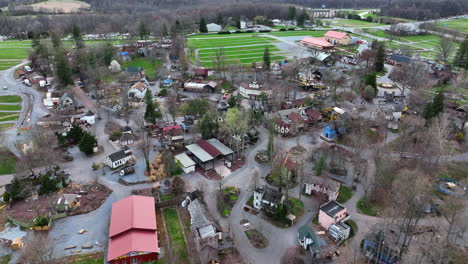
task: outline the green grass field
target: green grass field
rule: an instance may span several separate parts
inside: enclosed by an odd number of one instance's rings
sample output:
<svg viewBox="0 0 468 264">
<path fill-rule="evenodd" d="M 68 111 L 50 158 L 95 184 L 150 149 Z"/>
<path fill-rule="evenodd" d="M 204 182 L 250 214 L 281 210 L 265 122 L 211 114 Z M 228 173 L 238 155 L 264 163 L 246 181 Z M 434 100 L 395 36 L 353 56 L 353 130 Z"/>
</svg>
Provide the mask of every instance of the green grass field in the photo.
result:
<svg viewBox="0 0 468 264">
<path fill-rule="evenodd" d="M 15 121 L 19 118 L 19 114 L 15 115 L 11 115 L 6 117 L 0 118 L 0 122 L 7 121 Z"/>
<path fill-rule="evenodd" d="M 182 231 L 182 228 L 179 221 L 179 217 L 176 210 L 172 208 L 163 208 L 163 214 L 166 225 L 166 230 L 171 240 L 174 252 L 180 259 L 182 263 L 188 263 L 188 258 L 187 247 L 185 241 L 184 235 Z"/>
<path fill-rule="evenodd" d="M 343 19 L 339 19 L 341 20 L 333 20 L 331 26 L 348 27 L 372 27 L 385 26 L 385 24 L 375 23 L 359 20 Z"/>
<path fill-rule="evenodd" d="M 435 25 L 437 25 L 442 28 L 445 28 L 457 31 L 468 34 L 468 19 L 454 19 L 454 20 L 439 22 Z"/>
<path fill-rule="evenodd" d="M 121 68 L 124 69 L 130 66 L 132 66 L 143 67 L 145 71 L 145 75 L 152 79 L 156 78 L 156 71 L 160 66 L 163 62 L 160 60 L 151 60 L 143 58 L 139 58 L 133 60 L 122 63 Z"/>
<path fill-rule="evenodd" d="M 21 109 L 21 105 L 10 105 L 0 104 L 0 111 L 20 111 Z"/>
<path fill-rule="evenodd" d="M 233 34 L 229 35 L 219 34 L 214 35 L 200 35 L 188 37 L 188 45 L 198 50 L 199 62 L 195 57 L 195 53 L 190 56 L 191 61 L 194 63 L 204 67 L 212 67 L 216 58 L 216 54 L 221 47 L 223 50 L 223 56 L 225 64 L 250 64 L 254 62 L 259 62 L 263 61 L 263 55 L 265 47 L 270 48 L 270 57 L 272 61 L 284 59 L 284 54 L 274 45 L 269 43 L 276 43 L 278 41 L 266 36 L 259 35 L 254 37 L 252 34 Z"/>
<path fill-rule="evenodd" d="M 6 95 L 4 96 L 0 96 L 0 103 L 18 103 L 22 101 L 21 97 L 16 95 Z"/>
</svg>

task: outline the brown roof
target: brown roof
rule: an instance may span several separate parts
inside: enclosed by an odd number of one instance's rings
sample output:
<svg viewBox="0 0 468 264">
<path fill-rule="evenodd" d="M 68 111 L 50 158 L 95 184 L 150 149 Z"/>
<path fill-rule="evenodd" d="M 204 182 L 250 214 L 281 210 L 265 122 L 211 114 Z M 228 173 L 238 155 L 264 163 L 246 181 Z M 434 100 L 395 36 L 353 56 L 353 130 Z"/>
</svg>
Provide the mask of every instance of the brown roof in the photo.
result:
<svg viewBox="0 0 468 264">
<path fill-rule="evenodd" d="M 317 110 L 312 108 L 310 108 L 306 110 L 306 114 L 308 117 L 310 122 L 311 121 L 318 121 L 322 119 L 322 117 L 320 111 Z"/>
<path fill-rule="evenodd" d="M 146 85 L 145 82 L 140 81 L 140 82 L 135 83 L 131 88 L 133 89 L 134 88 L 140 91 L 141 92 L 142 92 L 146 89 Z"/>
<path fill-rule="evenodd" d="M 301 120 L 302 120 L 302 118 L 298 113 L 294 112 L 293 112 L 288 115 L 288 119 L 290 119 L 292 121 L 297 122 Z"/>
<path fill-rule="evenodd" d="M 222 153 L 216 148 L 206 141 L 206 140 L 201 139 L 197 141 L 196 144 L 205 151 L 213 157 L 217 157 L 218 155 L 222 155 Z"/>
</svg>

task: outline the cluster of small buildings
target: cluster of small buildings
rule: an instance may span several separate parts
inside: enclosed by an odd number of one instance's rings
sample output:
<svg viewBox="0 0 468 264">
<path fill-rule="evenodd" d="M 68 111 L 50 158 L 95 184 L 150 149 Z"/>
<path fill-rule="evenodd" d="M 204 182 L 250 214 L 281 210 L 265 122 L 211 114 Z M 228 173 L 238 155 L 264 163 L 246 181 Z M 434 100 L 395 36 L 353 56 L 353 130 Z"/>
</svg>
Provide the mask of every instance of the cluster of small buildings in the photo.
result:
<svg viewBox="0 0 468 264">
<path fill-rule="evenodd" d="M 353 42 L 353 38 L 347 33 L 340 32 L 336 31 L 329 31 L 322 37 L 315 38 L 311 37 L 307 37 L 300 41 L 302 44 L 313 49 L 323 51 L 331 51 L 338 45 L 346 46 L 347 45 L 351 45 Z"/>
<path fill-rule="evenodd" d="M 275 130 L 277 134 L 284 136 L 294 136 L 314 125 L 322 120 L 322 116 L 319 110 L 315 109 L 311 107 L 307 108 L 303 107 L 298 107 L 300 108 L 296 108 L 281 110 L 276 113 L 275 120 Z"/>
</svg>

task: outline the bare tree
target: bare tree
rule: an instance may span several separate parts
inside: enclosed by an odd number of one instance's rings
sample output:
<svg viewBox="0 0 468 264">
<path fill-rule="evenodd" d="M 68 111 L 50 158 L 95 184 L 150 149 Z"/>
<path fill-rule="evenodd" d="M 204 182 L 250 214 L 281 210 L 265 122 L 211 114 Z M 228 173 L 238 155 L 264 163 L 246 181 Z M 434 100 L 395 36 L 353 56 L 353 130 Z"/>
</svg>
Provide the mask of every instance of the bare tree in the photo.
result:
<svg viewBox="0 0 468 264">
<path fill-rule="evenodd" d="M 138 129 L 139 136 L 138 147 L 142 154 L 143 154 L 145 161 L 146 170 L 150 173 L 150 160 L 149 158 L 150 150 L 152 143 L 152 139 L 148 132 L 145 128 L 144 123 L 144 117 L 142 116 L 138 116 L 136 120 L 136 122 Z"/>
<path fill-rule="evenodd" d="M 431 121 L 431 125 L 429 131 L 430 144 L 436 152 L 436 158 L 434 162 L 436 165 L 439 163 L 440 159 L 444 152 L 448 143 L 448 139 L 450 131 L 449 124 L 450 126 L 449 115 L 448 113 L 441 115 L 437 116 L 434 120 Z"/>
<path fill-rule="evenodd" d="M 436 46 L 437 55 L 437 59 L 441 60 L 444 64 L 449 64 L 449 62 L 455 50 L 455 46 L 451 39 L 450 38 L 442 37 L 439 41 L 437 48 Z"/>
<path fill-rule="evenodd" d="M 171 92 L 170 92 L 166 100 L 166 104 L 168 111 L 172 118 L 173 122 L 174 125 L 175 123 L 175 115 L 177 114 L 179 107 L 177 100 L 177 95 Z"/>
<path fill-rule="evenodd" d="M 402 96 L 404 96 L 407 89 L 411 90 L 416 88 L 424 83 L 427 78 L 426 77 L 427 69 L 425 64 L 416 61 L 413 61 L 401 67 L 394 67 L 392 72 L 390 73 L 389 77 L 393 82 L 393 83 L 401 92 Z"/>
<path fill-rule="evenodd" d="M 48 238 L 47 233 L 33 233 L 30 239 L 25 242 L 25 247 L 22 249 L 21 260 L 20 262 L 24 264 L 54 264 L 59 263 L 53 259 L 53 255 L 55 251 L 55 245 L 53 240 Z"/>
<path fill-rule="evenodd" d="M 213 63 L 215 66 L 218 73 L 224 72 L 223 73 L 224 76 L 225 74 L 225 61 L 224 48 L 222 47 L 218 48 L 220 49 L 215 50 L 215 55 Z M 221 77 L 221 75 L 220 73 L 220 77 Z"/>
</svg>

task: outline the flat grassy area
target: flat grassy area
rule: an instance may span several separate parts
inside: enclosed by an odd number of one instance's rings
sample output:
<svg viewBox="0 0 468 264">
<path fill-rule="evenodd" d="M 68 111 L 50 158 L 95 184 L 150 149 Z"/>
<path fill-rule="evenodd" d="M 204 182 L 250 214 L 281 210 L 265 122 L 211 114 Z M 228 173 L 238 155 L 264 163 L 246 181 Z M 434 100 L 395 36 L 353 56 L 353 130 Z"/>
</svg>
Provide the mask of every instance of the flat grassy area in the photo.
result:
<svg viewBox="0 0 468 264">
<path fill-rule="evenodd" d="M 375 23 L 359 20 L 343 19 L 339 19 L 341 20 L 336 20 L 332 21 L 332 26 L 347 27 L 372 27 L 385 26 L 385 24 Z"/>
<path fill-rule="evenodd" d="M 184 234 L 182 232 L 182 228 L 179 221 L 179 217 L 176 210 L 172 208 L 164 208 L 163 211 L 164 218 L 168 234 L 172 242 L 173 249 L 178 257 L 180 261 L 177 263 L 189 263 L 186 243 L 185 242 Z"/>
<path fill-rule="evenodd" d="M 294 214 L 297 218 L 296 220 L 300 218 L 304 213 L 304 203 L 301 201 L 295 198 L 289 198 L 288 200 L 294 204 L 294 207 L 291 213 Z"/>
<path fill-rule="evenodd" d="M 0 175 L 11 174 L 13 174 L 15 171 L 16 162 L 16 158 L 10 153 L 7 151 L 0 151 Z"/>
<path fill-rule="evenodd" d="M 267 34 L 280 37 L 299 36 L 321 37 L 328 31 L 312 30 L 299 30 L 297 31 L 286 31 L 270 32 L 265 34 Z"/>
<path fill-rule="evenodd" d="M 11 255 L 4 255 L 6 256 L 1 256 L 0 259 L 0 264 L 8 264 L 11 258 Z"/>
<path fill-rule="evenodd" d="M 15 114 L 17 115 L 11 115 L 4 117 L 0 117 L 0 122 L 5 121 L 15 121 L 19 118 L 19 114 Z"/>
<path fill-rule="evenodd" d="M 271 38 L 259 36 L 255 37 L 233 36 L 220 35 L 219 34 L 220 38 L 198 39 L 193 38 L 189 38 L 188 44 L 196 48 L 196 49 L 207 48 L 227 47 L 238 46 L 242 46 L 258 44 L 265 44 L 278 42 Z"/>
<path fill-rule="evenodd" d="M 468 19 L 455 19 L 448 21 L 444 21 L 436 23 L 436 25 L 442 28 L 445 28 L 457 31 L 464 33 L 468 33 Z"/>
<path fill-rule="evenodd" d="M 20 111 L 21 109 L 21 105 L 12 105 L 0 104 L 0 111 Z"/>
<path fill-rule="evenodd" d="M 14 126 L 14 123 L 4 123 L 0 124 L 0 131 L 2 131 L 8 129 L 13 126 Z"/>
<path fill-rule="evenodd" d="M 145 72 L 145 75 L 149 77 L 151 79 L 155 79 L 156 77 L 156 70 L 161 66 L 162 62 L 162 61 L 158 59 L 154 60 L 150 60 L 145 58 L 138 58 L 133 60 L 122 63 L 121 68 L 124 69 L 130 66 L 143 67 Z"/>
<path fill-rule="evenodd" d="M 96 253 L 91 253 L 78 255 L 74 255 L 65 257 L 58 260 L 60 264 L 72 264 L 70 263 L 77 264 L 100 264 L 104 262 L 103 252 L 98 252 Z"/>
<path fill-rule="evenodd" d="M 4 96 L 0 96 L 0 103 L 18 103 L 22 101 L 21 97 L 16 95 L 6 95 Z"/>
<path fill-rule="evenodd" d="M 376 216 L 379 214 L 380 208 L 376 205 L 371 203 L 367 203 L 364 199 L 364 197 L 360 199 L 359 199 L 356 205 L 358 212 L 369 216 Z"/>
<path fill-rule="evenodd" d="M 160 200 L 163 202 L 172 200 L 173 198 L 172 194 L 163 194 L 161 195 L 160 196 Z"/>
<path fill-rule="evenodd" d="M 345 203 L 346 202 L 350 199 L 351 199 L 354 193 L 353 192 L 351 189 L 343 185 L 341 185 L 339 189 L 339 193 L 337 198 L 337 202 L 341 203 Z"/>
</svg>

